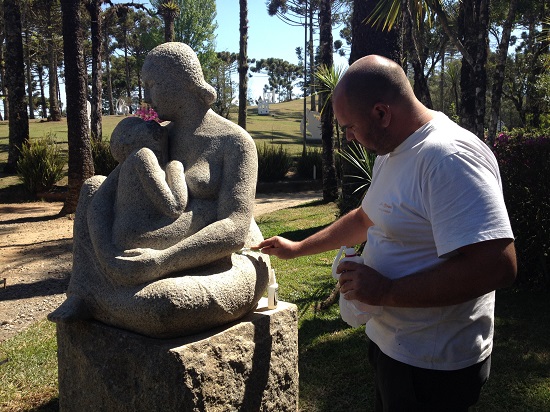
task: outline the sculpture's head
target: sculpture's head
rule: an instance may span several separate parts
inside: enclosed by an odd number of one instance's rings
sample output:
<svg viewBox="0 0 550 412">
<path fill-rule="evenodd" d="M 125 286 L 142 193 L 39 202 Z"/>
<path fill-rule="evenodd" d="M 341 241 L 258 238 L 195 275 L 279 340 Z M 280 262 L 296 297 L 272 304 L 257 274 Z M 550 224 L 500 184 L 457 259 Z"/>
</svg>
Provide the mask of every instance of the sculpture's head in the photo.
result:
<svg viewBox="0 0 550 412">
<path fill-rule="evenodd" d="M 160 118 L 171 121 L 170 116 L 163 116 L 163 111 L 168 111 L 172 108 L 181 106 L 183 99 L 191 101 L 195 105 L 202 102 L 208 108 L 216 99 L 216 91 L 205 81 L 200 63 L 195 53 L 188 45 L 178 42 L 169 42 L 160 45 L 151 50 L 145 59 L 142 69 L 142 75 L 145 93 L 145 101 L 151 104 L 158 113 Z"/>
<path fill-rule="evenodd" d="M 154 121 L 146 121 L 138 117 L 127 117 L 119 122 L 113 131 L 110 142 L 111 153 L 116 160 L 121 163 L 134 151 L 145 147 L 153 151 L 162 165 L 167 159 L 167 141 L 165 131 L 161 125 Z"/>
</svg>

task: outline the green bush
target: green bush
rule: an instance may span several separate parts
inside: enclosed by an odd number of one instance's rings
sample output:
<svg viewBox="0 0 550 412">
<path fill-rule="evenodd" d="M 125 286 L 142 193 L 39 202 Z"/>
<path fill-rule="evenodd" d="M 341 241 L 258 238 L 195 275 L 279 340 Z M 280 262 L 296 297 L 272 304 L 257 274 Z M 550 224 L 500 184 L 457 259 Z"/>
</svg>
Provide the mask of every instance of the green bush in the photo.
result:
<svg viewBox="0 0 550 412">
<path fill-rule="evenodd" d="M 504 196 L 515 237 L 518 262 L 518 284 L 546 288 L 550 286 L 549 260 L 550 252 L 550 201 L 549 197 L 550 189 L 550 136 L 541 131 L 533 131 L 515 130 L 508 133 L 499 135 L 495 141 L 493 149 L 498 161 L 503 183 Z"/>
<path fill-rule="evenodd" d="M 54 139 L 55 135 L 49 134 L 45 136 L 33 141 L 22 147 L 21 156 L 17 164 L 17 170 L 20 178 L 25 188 L 30 192 L 35 194 L 51 190 L 57 181 L 63 177 L 63 170 L 65 162 L 60 149 Z"/>
<path fill-rule="evenodd" d="M 106 141 L 96 141 L 92 139 L 91 144 L 92 154 L 94 166 L 95 174 L 107 176 L 114 170 L 118 163 L 114 158 L 111 153 L 110 146 L 110 142 Z"/>
<path fill-rule="evenodd" d="M 282 144 L 277 148 L 271 145 L 264 144 L 260 147 L 257 147 L 258 155 L 258 181 L 275 181 L 283 179 L 288 172 L 293 161 L 287 151 L 283 149 Z"/>
<path fill-rule="evenodd" d="M 316 173 L 316 179 L 322 179 L 322 155 L 320 150 L 315 148 L 307 148 L 305 156 L 300 156 L 297 161 L 297 168 L 296 166 L 297 175 L 303 178 L 307 178 L 308 179 L 313 177 L 313 170 L 315 165 Z"/>
</svg>

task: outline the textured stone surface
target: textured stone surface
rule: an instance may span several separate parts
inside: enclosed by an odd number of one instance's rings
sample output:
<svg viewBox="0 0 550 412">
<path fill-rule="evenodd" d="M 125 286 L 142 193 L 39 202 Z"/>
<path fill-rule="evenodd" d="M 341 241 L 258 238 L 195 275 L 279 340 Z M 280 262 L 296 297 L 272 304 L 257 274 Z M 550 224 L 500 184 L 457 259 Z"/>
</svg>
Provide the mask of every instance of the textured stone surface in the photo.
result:
<svg viewBox="0 0 550 412">
<path fill-rule="evenodd" d="M 165 122 L 160 125 L 148 125 L 138 119 L 125 119 L 114 133 L 114 155 L 123 162 L 108 177 L 94 176 L 83 184 L 75 217 L 73 271 L 67 293 L 68 299 L 48 317 L 55 322 L 67 322 L 83 319 L 95 319 L 107 324 L 155 338 L 171 338 L 194 334 L 237 320 L 255 308 L 267 285 L 270 267 L 269 257 L 258 253 L 238 254 L 241 248 L 257 245 L 264 238 L 252 216 L 257 178 L 257 151 L 253 140 L 245 130 L 210 110 L 216 91 L 204 81 L 200 63 L 195 53 L 184 43 L 164 43 L 151 51 L 146 58 L 142 71 L 145 99 Z M 146 148 L 136 149 L 135 144 L 150 138 L 153 142 Z"/>
<path fill-rule="evenodd" d="M 281 301 L 276 310 L 266 310 L 266 299 L 262 297 L 257 310 L 235 323 L 201 334 L 178 339 L 162 340 L 149 338 L 92 321 L 58 324 L 60 411 L 66 411 L 231 411 L 298 411 L 298 339 L 297 310 L 295 306 Z"/>
</svg>

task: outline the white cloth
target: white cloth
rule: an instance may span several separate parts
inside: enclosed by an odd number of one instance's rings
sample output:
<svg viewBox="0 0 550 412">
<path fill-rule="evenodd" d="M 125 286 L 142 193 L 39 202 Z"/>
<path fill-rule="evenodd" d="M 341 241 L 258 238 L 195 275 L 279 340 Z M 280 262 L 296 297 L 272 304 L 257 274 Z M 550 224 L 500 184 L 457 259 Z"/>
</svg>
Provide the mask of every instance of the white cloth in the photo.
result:
<svg viewBox="0 0 550 412">
<path fill-rule="evenodd" d="M 435 118 L 411 135 L 391 153 L 377 158 L 374 166 L 372 183 L 362 203 L 363 208 L 374 224 L 368 231 L 368 239 L 363 254 L 366 264 L 389 278 L 394 279 L 429 269 L 439 264 L 460 247 L 482 241 L 501 238 L 514 238 L 504 202 L 497 161 L 489 148 L 477 137 L 458 126 L 439 112 Z M 468 302 L 452 306 L 429 308 L 406 308 L 384 307 L 380 315 L 374 317 L 366 324 L 366 332 L 385 354 L 399 361 L 418 367 L 442 370 L 454 370 L 470 366 L 484 359 L 491 353 L 494 322 L 494 292 Z"/>
</svg>

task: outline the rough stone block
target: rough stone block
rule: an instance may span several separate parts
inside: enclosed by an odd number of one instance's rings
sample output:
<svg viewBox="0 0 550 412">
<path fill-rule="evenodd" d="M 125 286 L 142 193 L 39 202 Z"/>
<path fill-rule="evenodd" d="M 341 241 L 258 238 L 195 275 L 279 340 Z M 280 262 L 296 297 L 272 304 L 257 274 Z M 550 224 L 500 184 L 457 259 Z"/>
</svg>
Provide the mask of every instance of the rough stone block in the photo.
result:
<svg viewBox="0 0 550 412">
<path fill-rule="evenodd" d="M 298 331 L 296 306 L 282 301 L 275 310 L 267 310 L 267 299 L 261 298 L 257 309 L 238 322 L 197 335 L 167 340 L 150 338 L 93 321 L 83 321 L 57 324 L 60 411 L 68 411 L 298 411 Z"/>
</svg>

